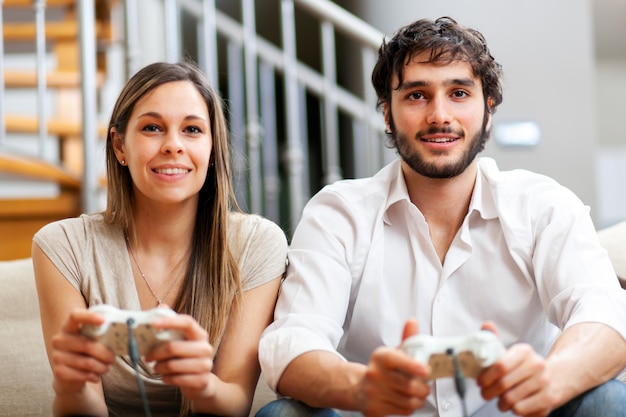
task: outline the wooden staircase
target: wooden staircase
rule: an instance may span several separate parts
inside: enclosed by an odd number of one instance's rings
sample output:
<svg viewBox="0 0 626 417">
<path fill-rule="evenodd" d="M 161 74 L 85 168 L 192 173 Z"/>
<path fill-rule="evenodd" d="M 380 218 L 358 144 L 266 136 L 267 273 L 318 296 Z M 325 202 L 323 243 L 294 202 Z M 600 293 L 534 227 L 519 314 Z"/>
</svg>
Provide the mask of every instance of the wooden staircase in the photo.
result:
<svg viewBox="0 0 626 417">
<path fill-rule="evenodd" d="M 54 97 L 53 108 L 47 109 L 46 129 L 49 137 L 54 137 L 58 142 L 58 155 L 27 155 L 15 151 L 11 144 L 27 135 L 33 136 L 39 132 L 39 120 L 31 114 L 16 114 L 11 112 L 12 106 L 5 101 L 6 114 L 0 116 L 4 117 L 6 132 L 5 146 L 0 147 L 0 188 L 5 177 L 56 184 L 59 192 L 54 196 L 39 196 L 11 198 L 0 198 L 0 260 L 24 258 L 30 256 L 32 235 L 41 227 L 49 222 L 64 218 L 78 216 L 81 212 L 81 179 L 83 168 L 81 84 L 78 23 L 76 17 L 77 0 L 46 0 L 45 27 L 47 54 L 54 56 L 55 68 L 46 74 L 46 90 Z M 17 50 L 35 54 L 36 30 L 34 20 L 11 20 L 10 16 L 29 16 L 28 11 L 33 9 L 33 0 L 3 0 L 5 56 Z M 110 7 L 113 2 L 109 0 L 94 0 L 96 15 L 95 27 L 96 43 L 101 50 L 97 51 L 97 78 L 99 87 L 105 79 L 105 49 L 110 39 Z M 30 67 L 8 69 L 4 71 L 5 91 L 37 90 L 37 72 Z M 104 137 L 106 130 L 103 126 L 99 131 L 99 137 Z"/>
</svg>

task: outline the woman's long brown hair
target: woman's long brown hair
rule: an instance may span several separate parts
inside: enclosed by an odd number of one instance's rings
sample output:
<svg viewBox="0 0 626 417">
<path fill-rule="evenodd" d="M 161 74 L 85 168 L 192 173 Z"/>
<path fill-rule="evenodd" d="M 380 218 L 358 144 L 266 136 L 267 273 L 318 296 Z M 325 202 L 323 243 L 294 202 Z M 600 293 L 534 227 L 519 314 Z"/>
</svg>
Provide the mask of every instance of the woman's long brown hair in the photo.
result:
<svg viewBox="0 0 626 417">
<path fill-rule="evenodd" d="M 114 107 L 108 128 L 106 143 L 107 187 L 107 206 L 104 216 L 108 223 L 118 225 L 132 233 L 134 229 L 133 208 L 134 196 L 132 180 L 128 168 L 120 164 L 115 157 L 111 128 L 124 138 L 130 116 L 137 102 L 152 90 L 165 83 L 179 81 L 189 81 L 195 86 L 205 100 L 208 108 L 213 147 L 210 165 L 205 182 L 199 193 L 191 252 L 182 289 L 174 306 L 177 312 L 191 315 L 208 331 L 210 343 L 217 349 L 233 305 L 240 305 L 242 290 L 238 266 L 229 249 L 227 237 L 228 214 L 232 207 L 237 208 L 231 181 L 230 155 L 228 130 L 220 98 L 197 67 L 189 63 L 155 63 L 145 67 L 132 76 L 123 89 Z M 190 402 L 184 399 L 180 416 L 186 415 L 190 410 Z"/>
</svg>

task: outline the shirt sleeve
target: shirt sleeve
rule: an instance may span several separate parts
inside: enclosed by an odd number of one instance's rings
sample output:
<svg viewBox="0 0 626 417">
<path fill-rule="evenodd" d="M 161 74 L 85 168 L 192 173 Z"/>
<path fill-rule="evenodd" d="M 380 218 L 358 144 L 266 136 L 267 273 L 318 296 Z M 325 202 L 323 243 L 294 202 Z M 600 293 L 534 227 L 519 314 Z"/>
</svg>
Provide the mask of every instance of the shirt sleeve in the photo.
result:
<svg viewBox="0 0 626 417">
<path fill-rule="evenodd" d="M 302 218 L 295 232 L 288 255 L 288 264 L 286 278 L 283 283 L 275 311 L 275 320 L 264 333 L 260 341 L 259 354 L 261 366 L 268 385 L 275 390 L 281 375 L 289 363 L 297 357 L 307 352 L 317 350 L 332 352 L 340 356 L 336 349 L 343 334 L 343 328 L 348 308 L 352 279 L 350 265 L 355 264 L 354 251 L 357 239 L 355 215 L 336 193 L 323 191 L 312 198 L 305 208 Z"/>
<path fill-rule="evenodd" d="M 535 244 L 532 260 L 538 293 L 550 320 L 563 330 L 581 322 L 593 322 L 602 323 L 613 328 L 626 339 L 626 292 L 620 286 L 614 269 L 606 251 L 600 244 L 588 207 L 566 189 L 552 191 L 550 195 L 553 201 L 559 201 L 552 209 L 543 211 L 543 216 L 534 222 Z"/>
<path fill-rule="evenodd" d="M 562 330 L 583 322 L 603 323 L 613 328 L 626 339 L 626 292 L 620 286 L 615 271 L 606 251 L 601 245 L 588 207 L 570 190 L 551 181 L 537 179 L 533 182 L 527 180 L 523 187 L 518 187 L 519 199 L 509 194 L 499 205 L 511 212 L 518 213 L 513 221 L 508 217 L 506 228 L 509 238 L 509 248 L 515 257 L 516 248 L 528 247 L 532 266 L 532 276 L 540 299 L 549 320 Z M 514 187 L 509 187 L 509 193 L 513 192 Z"/>
</svg>

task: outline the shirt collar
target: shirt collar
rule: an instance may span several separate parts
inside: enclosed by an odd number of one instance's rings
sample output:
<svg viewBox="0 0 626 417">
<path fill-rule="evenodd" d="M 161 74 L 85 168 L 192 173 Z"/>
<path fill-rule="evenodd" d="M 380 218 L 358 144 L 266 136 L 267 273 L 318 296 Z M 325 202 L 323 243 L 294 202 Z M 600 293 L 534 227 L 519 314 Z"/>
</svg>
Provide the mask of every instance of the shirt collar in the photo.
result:
<svg viewBox="0 0 626 417">
<path fill-rule="evenodd" d="M 468 213 L 472 213 L 473 211 L 477 211 L 483 219 L 492 219 L 498 217 L 498 213 L 495 204 L 489 179 L 489 174 L 490 166 L 488 166 L 494 162 L 491 158 L 479 158 L 477 169 L 477 176 L 469 207 Z"/>
<path fill-rule="evenodd" d="M 479 213 L 483 219 L 492 219 L 498 217 L 498 213 L 496 207 L 490 185 L 489 177 L 492 166 L 496 163 L 490 158 L 483 157 L 479 159 L 477 171 L 477 176 L 469 207 L 468 213 L 475 211 Z M 384 222 L 391 223 L 388 214 L 389 208 L 402 201 L 407 204 L 412 205 L 402 170 L 400 160 L 398 159 L 390 164 L 385 171 L 389 185 L 389 192 L 385 209 Z"/>
<path fill-rule="evenodd" d="M 389 190 L 383 217 L 384 222 L 391 225 L 391 220 L 389 217 L 389 209 L 397 203 L 404 201 L 407 205 L 412 205 L 409 196 L 408 191 L 402 170 L 400 159 L 393 162 L 387 167 Z"/>
</svg>

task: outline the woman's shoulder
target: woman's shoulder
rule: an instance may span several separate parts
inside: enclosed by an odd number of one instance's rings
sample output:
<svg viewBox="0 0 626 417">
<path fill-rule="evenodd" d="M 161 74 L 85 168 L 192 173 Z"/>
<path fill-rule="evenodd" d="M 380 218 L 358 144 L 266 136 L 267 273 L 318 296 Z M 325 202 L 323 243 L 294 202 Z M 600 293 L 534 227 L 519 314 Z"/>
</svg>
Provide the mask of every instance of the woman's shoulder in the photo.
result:
<svg viewBox="0 0 626 417">
<path fill-rule="evenodd" d="M 265 240 L 274 240 L 280 242 L 284 241 L 285 245 L 287 244 L 285 233 L 276 223 L 266 218 L 256 214 L 251 214 L 239 212 L 230 212 L 228 218 L 229 235 L 247 240 L 251 239 L 262 238 Z"/>
<path fill-rule="evenodd" d="M 279 226 L 270 220 L 258 215 L 239 213 L 230 213 L 229 218 L 228 239 L 231 252 L 238 263 L 241 271 L 241 278 L 244 289 L 251 289 L 283 274 L 285 269 L 286 255 L 288 246 L 285 234 Z"/>
<path fill-rule="evenodd" d="M 96 214 L 83 214 L 78 217 L 62 219 L 47 224 L 40 229 L 35 235 L 36 239 L 61 238 L 64 236 L 71 239 L 89 238 L 91 236 L 100 236 L 111 228 L 105 223 L 102 214 L 98 213 Z"/>
</svg>

